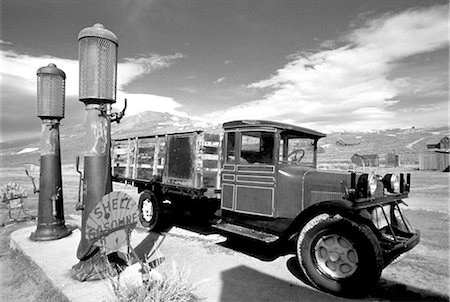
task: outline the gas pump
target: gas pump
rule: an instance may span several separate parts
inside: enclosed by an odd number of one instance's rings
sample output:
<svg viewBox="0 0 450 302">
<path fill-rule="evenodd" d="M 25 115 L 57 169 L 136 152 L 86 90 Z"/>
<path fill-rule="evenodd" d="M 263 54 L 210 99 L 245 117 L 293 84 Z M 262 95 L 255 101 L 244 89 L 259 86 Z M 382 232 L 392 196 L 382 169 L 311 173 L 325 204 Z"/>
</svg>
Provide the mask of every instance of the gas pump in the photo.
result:
<svg viewBox="0 0 450 302">
<path fill-rule="evenodd" d="M 38 219 L 36 231 L 31 233 L 30 240 L 37 241 L 55 240 L 68 236 L 73 232 L 65 226 L 63 203 L 63 197 L 61 167 L 59 126 L 61 118 L 64 118 L 65 96 L 65 80 L 66 76 L 64 72 L 57 68 L 55 64 L 49 64 L 48 66 L 42 67 L 37 70 L 37 116 L 41 119 L 42 125 L 40 149 L 41 150 L 40 165 L 40 184 L 38 210 Z"/>
<path fill-rule="evenodd" d="M 81 30 L 78 36 L 79 48 L 79 100 L 85 104 L 86 115 L 85 126 L 84 171 L 82 178 L 82 203 L 78 205 L 77 209 L 82 211 L 82 220 L 81 237 L 77 252 L 77 258 L 81 261 L 72 268 L 72 276 L 79 281 L 102 279 L 106 277 L 106 273 L 110 271 L 110 263 L 100 255 L 99 248 L 86 239 L 86 224 L 89 215 L 106 194 L 112 192 L 111 161 L 110 157 L 111 139 L 111 115 L 116 122 L 118 115 L 123 117 L 123 112 L 118 114 L 111 114 L 111 105 L 116 102 L 118 40 L 115 34 L 105 28 L 100 23 L 93 26 Z"/>
</svg>

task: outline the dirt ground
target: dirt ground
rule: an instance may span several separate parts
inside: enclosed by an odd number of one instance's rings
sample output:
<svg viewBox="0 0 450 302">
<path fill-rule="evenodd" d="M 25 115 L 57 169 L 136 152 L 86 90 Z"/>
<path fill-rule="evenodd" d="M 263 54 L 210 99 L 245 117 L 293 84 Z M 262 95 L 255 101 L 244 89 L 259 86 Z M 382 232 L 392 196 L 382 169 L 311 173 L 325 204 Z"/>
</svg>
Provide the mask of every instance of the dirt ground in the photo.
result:
<svg viewBox="0 0 450 302">
<path fill-rule="evenodd" d="M 419 245 L 403 256 L 384 270 L 379 284 L 374 293 L 366 298 L 373 301 L 449 301 L 449 173 L 410 170 L 412 177 L 412 189 L 405 213 L 412 225 L 421 231 L 421 241 Z M 22 255 L 9 249 L 9 236 L 12 231 L 27 225 L 32 225 L 36 222 L 25 221 L 20 223 L 12 223 L 0 228 L 0 301 L 65 301 L 64 297 L 60 295 L 43 275 L 39 268 Z M 26 208 L 32 213 L 37 214 L 38 194 L 33 194 L 31 182 L 25 175 L 23 168 L 0 168 L 0 186 L 11 181 L 21 184 L 28 192 L 28 198 L 24 199 Z M 63 182 L 64 206 L 65 214 L 79 214 L 75 209 L 77 199 L 78 177 L 72 166 L 64 166 L 63 171 Z M 136 190 L 129 186 L 115 184 L 115 190 L 122 190 L 136 194 Z M 6 204 L 0 202 L 0 222 L 7 213 Z M 223 253 L 227 253 L 227 247 L 217 246 L 218 249 L 223 249 Z"/>
<path fill-rule="evenodd" d="M 22 254 L 9 249 L 9 236 L 11 232 L 26 225 L 34 225 L 34 223 L 25 222 L 21 223 L 0 228 L 0 301 L 56 301 L 68 301 L 50 282 L 44 275 L 40 268 L 35 265 L 32 261 Z"/>
<path fill-rule="evenodd" d="M 18 223 L 10 222 L 8 215 L 8 209 L 6 203 L 0 202 L 0 224 L 4 219 L 5 226 L 0 226 L 0 301 L 68 301 L 59 291 L 55 289 L 39 268 L 29 258 L 18 252 L 14 251 L 9 248 L 10 242 L 10 234 L 20 228 L 32 225 L 35 225 L 35 221 L 22 214 L 18 217 L 24 218 L 28 218 Z M 30 179 L 26 175 L 23 168 L 12 168 L 10 169 L 0 169 L 0 187 L 10 182 L 14 182 L 21 185 L 27 192 L 28 197 L 23 200 L 27 213 L 37 216 L 38 194 L 33 194 L 33 187 Z M 75 180 L 75 175 L 67 177 L 69 187 Z M 64 192 L 65 198 L 77 192 L 67 189 L 69 195 Z M 13 217 L 17 217 L 18 208 L 11 211 Z M 29 172 L 33 176 L 39 177 L 38 172 Z M 39 181 L 37 177 L 35 185 L 39 185 Z M 66 183 L 66 176 L 64 176 L 64 186 Z M 72 202 L 68 202 L 67 205 L 72 205 Z M 64 171 L 70 171 L 69 168 Z M 71 171 L 67 174 L 71 175 Z"/>
</svg>

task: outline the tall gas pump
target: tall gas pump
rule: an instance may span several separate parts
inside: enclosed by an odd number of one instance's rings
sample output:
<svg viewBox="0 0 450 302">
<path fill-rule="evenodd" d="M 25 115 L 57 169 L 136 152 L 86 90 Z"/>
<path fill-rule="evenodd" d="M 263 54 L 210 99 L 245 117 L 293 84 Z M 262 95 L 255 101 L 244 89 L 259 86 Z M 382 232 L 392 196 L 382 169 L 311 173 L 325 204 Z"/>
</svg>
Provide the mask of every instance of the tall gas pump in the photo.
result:
<svg viewBox="0 0 450 302">
<path fill-rule="evenodd" d="M 65 225 L 63 205 L 63 197 L 61 167 L 59 126 L 61 118 L 64 118 L 65 96 L 65 80 L 66 76 L 64 72 L 57 68 L 55 64 L 49 64 L 48 66 L 42 67 L 37 70 L 37 116 L 41 119 L 42 125 L 40 149 L 41 150 L 40 165 L 40 184 L 38 210 L 38 219 L 36 231 L 31 234 L 30 239 L 35 241 L 56 240 L 70 235 L 71 231 Z"/>
<path fill-rule="evenodd" d="M 100 23 L 81 30 L 78 36 L 79 48 L 79 100 L 84 103 L 86 112 L 85 129 L 84 167 L 82 204 L 78 208 L 82 213 L 82 222 L 81 237 L 77 252 L 77 258 L 81 261 L 72 268 L 72 276 L 80 281 L 100 279 L 105 278 L 105 274 L 109 269 L 109 264 L 99 253 L 99 249 L 86 239 L 86 223 L 89 215 L 105 194 L 111 193 L 112 189 L 111 164 L 110 154 L 111 142 L 111 105 L 116 102 L 116 93 L 118 45 L 118 40 L 115 34 L 105 28 Z"/>
</svg>

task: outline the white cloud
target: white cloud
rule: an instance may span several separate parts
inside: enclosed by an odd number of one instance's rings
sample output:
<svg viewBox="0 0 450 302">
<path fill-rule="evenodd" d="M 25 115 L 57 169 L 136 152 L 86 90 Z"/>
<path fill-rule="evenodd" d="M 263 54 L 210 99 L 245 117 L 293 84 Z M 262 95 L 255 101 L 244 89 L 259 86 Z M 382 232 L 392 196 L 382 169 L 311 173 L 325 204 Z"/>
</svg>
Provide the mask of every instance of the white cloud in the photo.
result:
<svg viewBox="0 0 450 302">
<path fill-rule="evenodd" d="M 156 54 L 149 54 L 148 56 L 136 58 L 124 58 L 123 60 L 124 62 L 118 64 L 118 88 L 120 89 L 124 86 L 132 81 L 152 72 L 162 69 L 167 68 L 174 64 L 175 60 L 180 59 L 184 57 L 184 55 L 180 53 L 175 53 L 177 54 L 163 56 Z"/>
<path fill-rule="evenodd" d="M 373 49 L 375 52 L 380 53 L 388 60 L 400 59 L 412 55 L 419 53 L 430 52 L 443 46 L 443 42 L 448 44 L 448 5 L 440 5 L 429 8 L 411 9 L 396 15 L 385 15 L 380 18 L 372 20 L 366 24 L 363 28 L 356 30 L 350 35 L 350 39 L 354 41 L 359 45 L 368 49 Z"/>
<path fill-rule="evenodd" d="M 449 125 L 449 105 L 448 100 L 444 100 L 443 102 L 436 104 L 431 105 L 423 104 L 419 106 L 400 109 L 393 123 L 394 127 L 402 127 L 406 126 L 413 127 L 411 126 L 420 127 L 428 127 L 437 126 L 436 121 L 447 121 L 446 125 Z"/>
<path fill-rule="evenodd" d="M 182 87 L 177 88 L 177 90 L 184 92 L 186 92 L 190 94 L 198 94 L 198 89 L 186 86 Z"/>
<path fill-rule="evenodd" d="M 222 78 L 218 78 L 218 79 L 214 81 L 214 84 L 217 84 L 222 82 L 227 78 L 223 77 L 220 77 Z"/>
<path fill-rule="evenodd" d="M 18 53 L 13 50 L 0 50 L 0 60 L 2 64 L 0 73 L 2 81 L 2 89 L 7 88 L 15 93 L 19 97 L 24 94 L 29 95 L 36 95 L 37 70 L 41 67 L 46 66 L 50 63 L 54 63 L 59 68 L 65 72 L 66 76 L 66 97 L 71 96 L 78 96 L 79 70 L 78 60 L 65 59 L 49 56 L 36 56 Z M 176 102 L 172 98 L 147 94 L 137 94 L 127 93 L 124 87 L 134 80 L 152 72 L 165 68 L 169 68 L 177 59 L 183 58 L 183 54 L 178 53 L 171 55 L 163 56 L 155 54 L 151 54 L 145 57 L 133 58 L 125 58 L 122 62 L 118 63 L 118 91 L 117 95 L 118 103 L 122 102 L 124 97 L 129 99 L 129 106 L 126 114 L 131 115 L 143 111 L 149 110 L 174 113 L 174 114 L 183 115 L 183 113 L 176 110 L 182 106 Z M 116 107 L 122 107 L 119 103 Z"/>
<path fill-rule="evenodd" d="M 65 72 L 66 76 L 66 95 L 78 95 L 78 63 L 73 60 L 65 59 L 49 56 L 43 56 L 39 57 L 26 54 L 21 54 L 11 50 L 0 50 L 0 59 L 2 63 L 0 74 L 2 78 L 2 86 L 10 88 L 17 91 L 17 93 L 36 94 L 37 70 L 41 67 L 46 66 L 50 63 L 54 63 L 57 67 Z"/>
<path fill-rule="evenodd" d="M 178 110 L 183 106 L 177 102 L 173 99 L 169 97 L 147 94 L 142 94 L 126 93 L 119 90 L 117 97 L 117 102 L 113 106 L 114 111 L 122 111 L 124 104 L 124 99 L 127 98 L 127 104 L 126 115 L 128 116 L 140 113 L 145 111 L 166 112 L 176 115 L 181 116 L 187 116 L 187 114 Z"/>
<path fill-rule="evenodd" d="M 207 119 L 224 121 L 234 119 L 271 119 L 285 121 L 333 130 L 342 129 L 368 129 L 389 127 L 402 113 L 394 111 L 391 106 L 399 102 L 395 99 L 402 91 L 408 79 L 396 79 L 390 77 L 396 61 L 412 55 L 429 52 L 448 46 L 448 6 L 444 5 L 412 10 L 407 10 L 395 15 L 385 15 L 369 21 L 360 28 L 352 31 L 345 37 L 346 45 L 331 50 L 332 43 L 327 43 L 325 49 L 310 53 L 301 52 L 290 57 L 291 61 L 269 78 L 249 85 L 250 88 L 267 89 L 271 91 L 262 99 L 242 104 L 223 111 L 210 113 Z M 443 122 L 447 120 L 440 114 L 435 114 L 442 119 L 434 122 Z M 403 118 L 398 120 L 408 121 Z"/>
<path fill-rule="evenodd" d="M 3 78 L 3 85 L 24 89 L 30 93 L 36 93 L 36 82 L 37 78 L 36 73 L 40 67 L 46 66 L 50 63 L 54 63 L 59 68 L 65 72 L 66 76 L 66 96 L 78 96 L 79 69 L 78 60 L 65 59 L 49 56 L 34 56 L 26 54 L 21 54 L 11 50 L 0 50 L 0 56 L 2 64 L 1 74 Z M 173 55 L 162 56 L 155 54 L 150 54 L 146 57 L 132 58 L 126 58 L 121 62 L 118 63 L 118 88 L 121 89 L 126 85 L 136 79 L 151 73 L 151 72 L 165 68 L 169 68 L 175 60 L 185 57 L 181 54 L 177 53 Z M 17 83 L 17 80 L 21 80 L 20 87 Z"/>
</svg>

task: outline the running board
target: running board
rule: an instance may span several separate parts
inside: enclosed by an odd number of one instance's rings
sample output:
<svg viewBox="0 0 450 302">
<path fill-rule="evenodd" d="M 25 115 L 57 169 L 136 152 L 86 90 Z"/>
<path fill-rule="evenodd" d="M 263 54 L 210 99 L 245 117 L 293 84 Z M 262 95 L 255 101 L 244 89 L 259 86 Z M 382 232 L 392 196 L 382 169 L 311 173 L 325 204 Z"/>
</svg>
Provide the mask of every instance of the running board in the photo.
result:
<svg viewBox="0 0 450 302">
<path fill-rule="evenodd" d="M 264 242 L 268 244 L 273 243 L 279 240 L 279 236 L 252 229 L 241 226 L 228 223 L 224 222 L 219 223 L 211 226 L 217 229 L 224 232 L 242 236 L 245 237 Z"/>
</svg>

